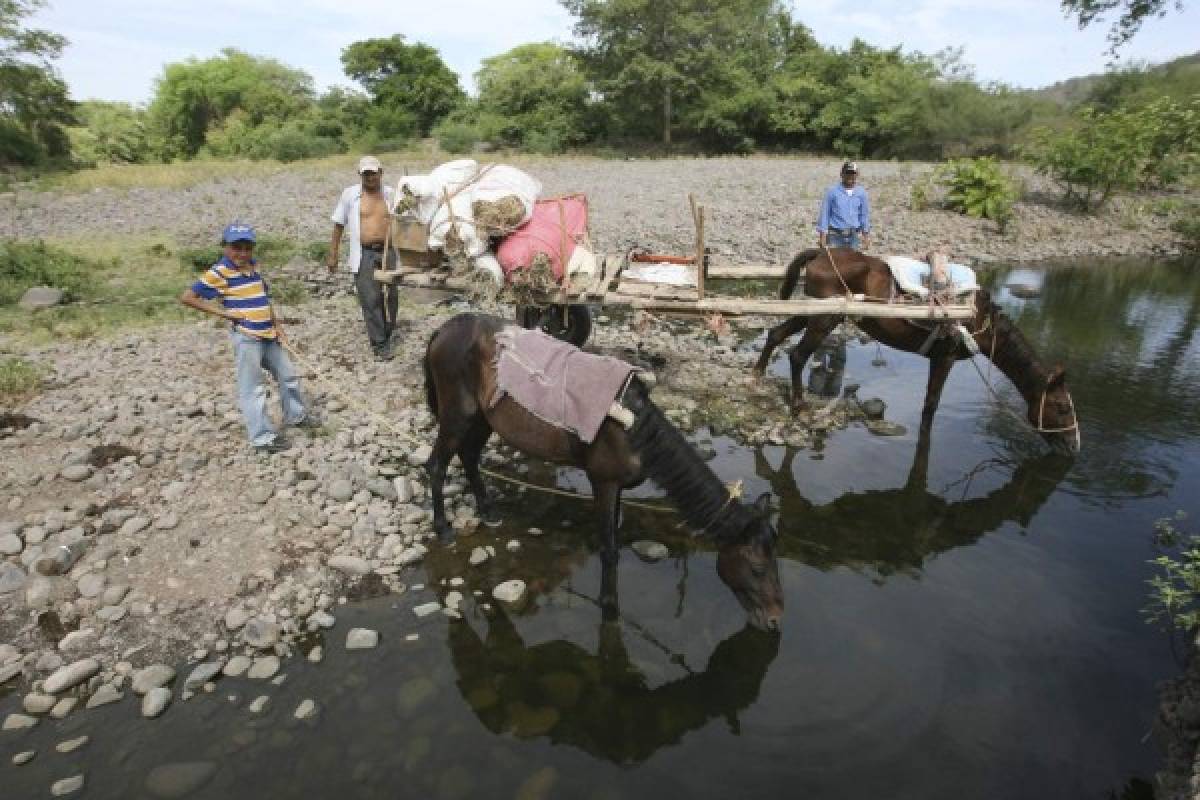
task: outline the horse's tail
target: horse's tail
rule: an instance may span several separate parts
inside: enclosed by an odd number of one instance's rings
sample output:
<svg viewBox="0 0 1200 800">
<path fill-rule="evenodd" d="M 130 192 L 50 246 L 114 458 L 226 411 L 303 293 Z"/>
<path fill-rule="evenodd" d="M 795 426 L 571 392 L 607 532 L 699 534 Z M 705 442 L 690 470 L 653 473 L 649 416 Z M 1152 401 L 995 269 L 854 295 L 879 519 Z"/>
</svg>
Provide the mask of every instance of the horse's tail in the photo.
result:
<svg viewBox="0 0 1200 800">
<path fill-rule="evenodd" d="M 781 299 L 786 300 L 790 298 L 799 280 L 801 271 L 807 264 L 818 256 L 822 252 L 817 248 L 809 248 L 796 255 L 788 266 L 779 293 Z"/>
<path fill-rule="evenodd" d="M 424 376 L 426 400 L 431 413 L 436 417 L 438 413 L 438 405 L 436 387 L 430 364 L 430 349 L 440 330 L 440 328 L 430 336 L 422 361 Z"/>
</svg>

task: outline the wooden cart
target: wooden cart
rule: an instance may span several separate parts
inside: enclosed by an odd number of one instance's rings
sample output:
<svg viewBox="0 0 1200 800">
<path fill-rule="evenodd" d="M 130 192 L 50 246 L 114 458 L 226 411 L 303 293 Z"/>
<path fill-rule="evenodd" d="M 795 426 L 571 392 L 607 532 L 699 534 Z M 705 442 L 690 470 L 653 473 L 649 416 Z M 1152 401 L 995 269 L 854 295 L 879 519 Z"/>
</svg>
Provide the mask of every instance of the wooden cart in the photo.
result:
<svg viewBox="0 0 1200 800">
<path fill-rule="evenodd" d="M 833 298 L 755 299 L 714 294 L 707 282 L 713 279 L 782 279 L 787 267 L 774 265 L 710 266 L 704 242 L 704 209 L 690 198 L 696 231 L 695 253 L 688 256 L 657 256 L 637 253 L 597 255 L 597 272 L 585 280 L 566 281 L 564 287 L 541 295 L 534 306 L 518 307 L 516 320 L 525 327 L 542 327 L 546 332 L 581 346 L 591 333 L 591 306 L 616 306 L 674 315 L 727 315 L 807 316 L 835 314 L 854 317 L 899 318 L 941 321 L 973 319 L 975 315 L 974 294 L 965 295 L 955 304 L 934 304 L 924 301 L 868 302 L 861 298 Z M 394 234 L 399 256 L 398 268 L 376 271 L 377 281 L 404 286 L 463 291 L 472 288 L 464 277 L 455 275 L 424 247 L 419 227 Z M 689 265 L 694 271 L 693 285 L 685 287 L 639 280 L 628 274 L 631 263 L 650 262 L 665 258 L 676 264 Z"/>
</svg>

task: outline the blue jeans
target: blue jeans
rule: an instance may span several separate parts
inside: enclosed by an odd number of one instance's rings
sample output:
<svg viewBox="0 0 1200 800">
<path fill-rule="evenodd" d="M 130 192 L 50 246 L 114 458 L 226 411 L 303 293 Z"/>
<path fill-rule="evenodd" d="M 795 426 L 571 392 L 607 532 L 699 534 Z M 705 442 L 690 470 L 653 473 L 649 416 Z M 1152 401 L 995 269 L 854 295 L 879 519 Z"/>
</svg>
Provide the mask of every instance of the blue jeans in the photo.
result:
<svg viewBox="0 0 1200 800">
<path fill-rule="evenodd" d="M 231 335 L 234 344 L 238 399 L 250 443 L 256 446 L 270 444 L 277 435 L 267 413 L 266 392 L 263 370 L 269 371 L 278 383 L 285 426 L 300 422 L 308 415 L 300 393 L 299 381 L 283 348 L 277 340 L 261 339 L 235 330 Z"/>
<path fill-rule="evenodd" d="M 861 245 L 860 237 L 857 232 L 846 235 L 839 234 L 828 230 L 826 238 L 827 246 L 831 248 L 838 247 L 844 247 L 859 250 Z"/>
</svg>

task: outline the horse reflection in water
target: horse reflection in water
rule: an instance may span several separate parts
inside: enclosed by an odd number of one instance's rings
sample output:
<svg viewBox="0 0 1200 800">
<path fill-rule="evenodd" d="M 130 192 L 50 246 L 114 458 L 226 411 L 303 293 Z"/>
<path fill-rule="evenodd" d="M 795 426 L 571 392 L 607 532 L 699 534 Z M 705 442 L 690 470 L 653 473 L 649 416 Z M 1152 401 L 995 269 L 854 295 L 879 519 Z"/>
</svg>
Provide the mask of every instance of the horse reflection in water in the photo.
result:
<svg viewBox="0 0 1200 800">
<path fill-rule="evenodd" d="M 846 493 L 825 504 L 815 504 L 797 493 L 791 463 L 797 451 L 788 449 L 778 470 L 771 467 L 761 449 L 755 451 L 755 472 L 775 487 L 783 499 L 783 512 L 792 523 L 790 529 L 803 531 L 803 538 L 783 536 L 779 554 L 824 569 L 842 566 L 872 569 L 880 575 L 918 572 L 932 555 L 970 544 L 1010 521 L 1026 527 L 1064 479 L 1074 462 L 1070 457 L 1049 453 L 1017 463 L 1005 484 L 981 496 L 955 501 L 928 489 L 930 439 L 928 431 L 922 431 L 905 484 L 897 488 Z M 967 483 L 973 474 L 968 473 L 962 482 Z"/>
<path fill-rule="evenodd" d="M 489 619 L 487 633 L 483 636 L 464 620 L 449 626 L 449 643 L 460 692 L 485 727 L 492 732 L 526 738 L 544 737 L 554 744 L 566 744 L 620 765 L 644 762 L 659 749 L 679 742 L 687 733 L 701 729 L 714 720 L 723 719 L 734 733 L 740 733 L 739 713 L 755 704 L 764 678 L 779 649 L 780 634 L 747 625 L 716 645 L 704 669 L 652 688 L 627 653 L 622 624 L 610 605 L 599 623 L 597 652 L 593 653 L 572 642 L 560 639 L 527 646 L 510 617 L 500 612 Z M 602 582 L 611 586 L 615 581 L 615 566 L 603 565 Z"/>
</svg>

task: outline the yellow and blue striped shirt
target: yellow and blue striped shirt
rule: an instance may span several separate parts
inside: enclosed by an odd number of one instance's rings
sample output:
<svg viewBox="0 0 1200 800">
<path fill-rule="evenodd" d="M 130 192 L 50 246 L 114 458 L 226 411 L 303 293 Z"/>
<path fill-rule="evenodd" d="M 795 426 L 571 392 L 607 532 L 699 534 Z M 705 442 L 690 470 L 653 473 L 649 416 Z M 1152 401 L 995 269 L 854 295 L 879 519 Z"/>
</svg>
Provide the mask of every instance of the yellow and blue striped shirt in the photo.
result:
<svg viewBox="0 0 1200 800">
<path fill-rule="evenodd" d="M 256 269 L 257 261 L 251 260 L 251 272 L 242 272 L 228 258 L 224 257 L 191 286 L 195 294 L 209 301 L 219 298 L 226 309 L 236 312 L 242 318 L 234 324 L 234 328 L 254 337 L 274 339 L 277 334 L 271 315 L 267 283 Z"/>
</svg>

